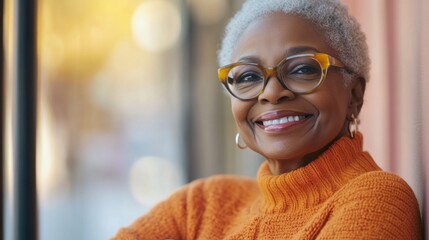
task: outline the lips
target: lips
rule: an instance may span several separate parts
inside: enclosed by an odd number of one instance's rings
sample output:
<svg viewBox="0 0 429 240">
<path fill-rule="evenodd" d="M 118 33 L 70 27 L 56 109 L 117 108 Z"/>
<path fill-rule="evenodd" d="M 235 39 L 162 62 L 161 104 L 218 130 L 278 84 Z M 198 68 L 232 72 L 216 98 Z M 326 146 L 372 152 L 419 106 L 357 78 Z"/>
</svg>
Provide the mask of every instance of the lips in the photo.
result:
<svg viewBox="0 0 429 240">
<path fill-rule="evenodd" d="M 285 129 L 302 123 L 312 116 L 312 114 L 300 112 L 290 111 L 274 111 L 265 113 L 260 116 L 254 121 L 258 126 L 267 131 L 277 131 Z"/>
</svg>

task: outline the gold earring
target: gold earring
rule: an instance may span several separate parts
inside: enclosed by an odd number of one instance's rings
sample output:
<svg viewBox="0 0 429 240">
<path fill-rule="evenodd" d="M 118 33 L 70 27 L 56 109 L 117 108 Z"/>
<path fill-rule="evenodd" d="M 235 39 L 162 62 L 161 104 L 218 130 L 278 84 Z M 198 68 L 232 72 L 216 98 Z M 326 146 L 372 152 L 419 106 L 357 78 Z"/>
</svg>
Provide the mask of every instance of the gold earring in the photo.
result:
<svg viewBox="0 0 429 240">
<path fill-rule="evenodd" d="M 352 137 L 353 139 L 358 131 L 359 119 L 352 114 L 351 116 L 351 120 L 350 120 L 348 128 L 351 139 Z"/>
<path fill-rule="evenodd" d="M 243 144 L 245 145 L 240 145 L 240 135 L 241 134 L 237 133 L 235 138 L 235 142 L 238 148 L 241 149 L 246 149 L 247 147 L 247 145 Z"/>
</svg>

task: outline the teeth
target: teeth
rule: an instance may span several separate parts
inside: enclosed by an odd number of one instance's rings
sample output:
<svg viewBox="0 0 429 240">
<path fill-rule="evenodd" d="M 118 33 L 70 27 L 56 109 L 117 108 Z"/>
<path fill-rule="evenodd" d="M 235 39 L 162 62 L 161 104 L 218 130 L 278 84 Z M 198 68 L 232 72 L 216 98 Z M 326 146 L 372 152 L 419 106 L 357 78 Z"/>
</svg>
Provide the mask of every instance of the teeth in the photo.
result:
<svg viewBox="0 0 429 240">
<path fill-rule="evenodd" d="M 286 118 L 281 118 L 280 121 L 281 124 L 286 123 L 288 123 L 288 118 L 284 117 Z"/>
<path fill-rule="evenodd" d="M 278 119 L 264 121 L 262 122 L 264 126 L 276 125 L 277 124 L 282 124 L 290 122 L 294 122 L 299 121 L 305 119 L 305 116 L 287 116 L 289 117 L 285 117 Z"/>
</svg>

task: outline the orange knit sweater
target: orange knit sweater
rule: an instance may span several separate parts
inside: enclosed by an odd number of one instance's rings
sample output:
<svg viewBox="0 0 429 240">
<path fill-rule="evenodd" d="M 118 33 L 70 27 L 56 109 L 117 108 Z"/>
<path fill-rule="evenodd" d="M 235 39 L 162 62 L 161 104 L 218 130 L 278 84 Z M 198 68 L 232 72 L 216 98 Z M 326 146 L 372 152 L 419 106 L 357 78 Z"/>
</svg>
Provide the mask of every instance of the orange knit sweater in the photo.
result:
<svg viewBox="0 0 429 240">
<path fill-rule="evenodd" d="M 153 239 L 159 240 L 170 239 L 178 240 L 195 239 L 311 239 L 421 239 L 421 225 L 418 205 L 412 190 L 400 177 L 381 171 L 368 153 L 362 150 L 362 135 L 358 134 L 353 140 L 348 137 L 344 137 L 335 143 L 317 159 L 308 165 L 291 172 L 276 177 L 271 174 L 266 162 L 261 165 L 257 181 L 241 177 L 229 176 L 217 176 L 192 182 L 178 191 L 166 200 L 160 203 L 147 214 L 136 221 L 129 227 L 120 230 L 114 239 L 122 240 Z"/>
</svg>

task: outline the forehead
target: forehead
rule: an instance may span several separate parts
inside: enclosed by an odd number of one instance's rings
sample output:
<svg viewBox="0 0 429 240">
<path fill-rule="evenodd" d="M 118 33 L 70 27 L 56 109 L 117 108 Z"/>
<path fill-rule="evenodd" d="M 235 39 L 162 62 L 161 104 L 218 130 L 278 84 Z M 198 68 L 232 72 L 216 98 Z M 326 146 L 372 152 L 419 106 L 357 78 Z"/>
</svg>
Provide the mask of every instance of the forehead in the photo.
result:
<svg viewBox="0 0 429 240">
<path fill-rule="evenodd" d="M 328 45 L 323 36 L 323 33 L 318 26 L 309 20 L 297 15 L 280 13 L 269 13 L 252 22 L 243 33 L 237 43 L 232 59 L 235 62 L 242 58 L 253 58 L 264 64 L 273 65 L 286 56 L 304 52 L 315 52 L 313 51 L 323 52 L 335 56 L 335 51 Z M 291 51 L 291 49 L 301 49 L 301 52 Z"/>
</svg>

